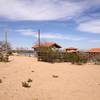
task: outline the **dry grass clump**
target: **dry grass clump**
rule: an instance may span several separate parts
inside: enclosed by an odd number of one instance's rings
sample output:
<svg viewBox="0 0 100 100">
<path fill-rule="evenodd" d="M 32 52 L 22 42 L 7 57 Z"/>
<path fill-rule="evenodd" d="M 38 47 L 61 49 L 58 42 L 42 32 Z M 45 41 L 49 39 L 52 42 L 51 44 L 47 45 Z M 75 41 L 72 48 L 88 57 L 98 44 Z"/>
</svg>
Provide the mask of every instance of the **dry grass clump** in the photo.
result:
<svg viewBox="0 0 100 100">
<path fill-rule="evenodd" d="M 22 86 L 28 88 L 32 87 L 31 86 L 29 82 L 24 81 L 23 83 L 22 81 Z"/>
<path fill-rule="evenodd" d="M 35 72 L 33 69 L 31 72 Z"/>
<path fill-rule="evenodd" d="M 29 78 L 27 81 L 28 82 L 32 82 L 32 79 Z"/>
<path fill-rule="evenodd" d="M 34 98 L 33 100 L 38 100 L 38 98 Z"/>
<path fill-rule="evenodd" d="M 32 82 L 32 79 L 29 78 L 27 81 L 22 82 L 22 86 L 28 88 L 32 87 L 31 86 L 30 82 Z"/>
<path fill-rule="evenodd" d="M 2 83 L 2 79 L 0 79 L 0 83 Z"/>
<path fill-rule="evenodd" d="M 98 85 L 100 85 L 99 83 Z"/>
<path fill-rule="evenodd" d="M 60 76 L 56 75 L 52 75 L 53 78 L 58 78 Z"/>
</svg>

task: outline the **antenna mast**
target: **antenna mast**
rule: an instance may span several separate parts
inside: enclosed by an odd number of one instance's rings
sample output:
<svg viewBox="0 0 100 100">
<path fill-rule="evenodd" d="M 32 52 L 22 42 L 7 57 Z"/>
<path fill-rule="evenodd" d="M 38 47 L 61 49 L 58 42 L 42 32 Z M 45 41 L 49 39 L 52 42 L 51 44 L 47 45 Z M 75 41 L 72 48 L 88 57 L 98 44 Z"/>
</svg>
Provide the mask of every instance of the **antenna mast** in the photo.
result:
<svg viewBox="0 0 100 100">
<path fill-rule="evenodd" d="M 6 28 L 5 31 L 5 50 L 7 54 L 8 51 L 8 28 Z"/>
<path fill-rule="evenodd" d="M 38 31 L 38 44 L 40 48 L 41 43 L 39 42 L 41 42 L 40 39 L 40 28 Z"/>
</svg>

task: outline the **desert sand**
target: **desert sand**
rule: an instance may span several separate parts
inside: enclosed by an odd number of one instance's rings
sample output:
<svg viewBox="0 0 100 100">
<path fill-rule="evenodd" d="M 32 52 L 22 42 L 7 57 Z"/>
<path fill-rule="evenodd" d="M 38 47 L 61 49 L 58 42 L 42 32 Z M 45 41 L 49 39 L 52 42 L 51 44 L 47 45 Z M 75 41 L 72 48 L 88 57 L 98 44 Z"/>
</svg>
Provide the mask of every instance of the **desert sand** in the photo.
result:
<svg viewBox="0 0 100 100">
<path fill-rule="evenodd" d="M 98 65 L 74 65 L 67 63 L 56 63 L 52 64 L 52 63 L 39 62 L 35 59 L 37 58 L 27 57 L 17 56 L 14 56 L 10 57 L 10 62 L 8 63 L 1 63 L 0 61 L 0 79 L 2 79 L 2 81 L 0 84 L 0 100 L 100 100 L 100 66 Z M 22 83 L 23 81 L 27 81 L 29 78 L 32 79 L 31 86 L 32 87 L 28 88 L 22 87 Z M 53 77 L 53 76 L 57 76 L 58 77 Z"/>
</svg>

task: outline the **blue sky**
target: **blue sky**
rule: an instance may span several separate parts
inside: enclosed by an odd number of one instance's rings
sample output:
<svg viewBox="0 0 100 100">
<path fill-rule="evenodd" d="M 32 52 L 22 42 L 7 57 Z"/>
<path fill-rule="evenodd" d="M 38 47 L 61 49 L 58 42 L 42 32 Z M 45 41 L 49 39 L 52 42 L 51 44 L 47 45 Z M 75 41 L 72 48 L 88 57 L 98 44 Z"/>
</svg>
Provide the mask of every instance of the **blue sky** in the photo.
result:
<svg viewBox="0 0 100 100">
<path fill-rule="evenodd" d="M 11 43 L 13 48 L 20 47 L 31 48 L 33 44 L 35 44 L 37 40 L 37 34 L 36 34 L 39 28 L 41 31 L 41 41 L 49 41 L 56 42 L 62 46 L 63 48 L 70 47 L 76 47 L 82 49 L 88 49 L 94 47 L 100 47 L 100 0 L 90 0 L 8 0 L 0 0 L 0 40 L 4 40 L 4 33 L 6 28 L 8 28 L 8 39 L 10 43 Z"/>
</svg>

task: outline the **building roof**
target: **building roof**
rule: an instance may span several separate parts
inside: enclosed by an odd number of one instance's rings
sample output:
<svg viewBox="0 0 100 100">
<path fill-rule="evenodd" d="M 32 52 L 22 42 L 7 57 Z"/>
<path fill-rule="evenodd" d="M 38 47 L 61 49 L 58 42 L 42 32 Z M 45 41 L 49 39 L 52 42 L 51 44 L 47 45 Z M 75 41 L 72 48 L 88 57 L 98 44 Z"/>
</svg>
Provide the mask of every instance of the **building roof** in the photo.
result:
<svg viewBox="0 0 100 100">
<path fill-rule="evenodd" d="M 67 50 L 77 50 L 77 48 L 71 47 L 67 48 L 65 49 Z"/>
<path fill-rule="evenodd" d="M 100 54 L 100 48 L 92 48 L 89 50 L 87 51 L 89 52 L 92 53 L 90 52 L 98 53 L 99 52 Z"/>
<path fill-rule="evenodd" d="M 54 46 L 58 48 L 61 48 L 61 46 L 56 43 L 52 42 L 47 42 L 40 45 L 43 46 L 49 47 Z M 39 44 L 38 46 L 37 44 L 32 47 L 33 48 L 39 48 Z"/>
</svg>

